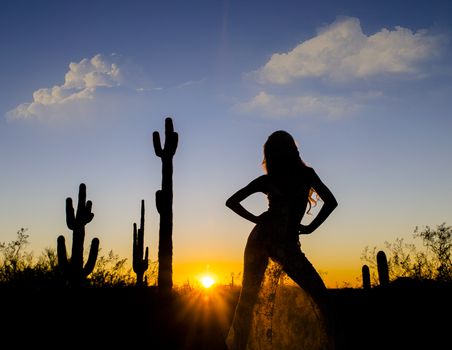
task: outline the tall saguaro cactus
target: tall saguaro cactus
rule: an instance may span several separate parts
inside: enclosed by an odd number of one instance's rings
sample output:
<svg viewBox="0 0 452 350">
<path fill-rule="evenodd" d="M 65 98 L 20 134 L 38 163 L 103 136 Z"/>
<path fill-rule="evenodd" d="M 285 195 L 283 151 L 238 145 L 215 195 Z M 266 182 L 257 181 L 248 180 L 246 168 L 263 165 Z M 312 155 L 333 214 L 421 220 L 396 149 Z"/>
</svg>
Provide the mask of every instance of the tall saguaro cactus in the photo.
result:
<svg viewBox="0 0 452 350">
<path fill-rule="evenodd" d="M 153 144 L 156 155 L 161 158 L 162 164 L 162 188 L 156 192 L 156 204 L 160 217 L 158 260 L 159 264 L 158 269 L 158 283 L 159 291 L 166 293 L 171 292 L 173 284 L 172 277 L 172 263 L 173 245 L 172 241 L 173 219 L 173 212 L 172 208 L 173 200 L 173 183 L 172 179 L 173 171 L 173 157 L 176 151 L 178 143 L 178 133 L 174 131 L 173 123 L 171 117 L 165 118 L 165 136 L 164 147 L 162 148 L 159 134 L 156 130 L 153 134 Z"/>
<path fill-rule="evenodd" d="M 144 258 L 143 259 L 144 241 L 144 217 L 145 213 L 144 200 L 141 200 L 141 210 L 140 227 L 137 229 L 136 223 L 133 224 L 133 269 L 137 276 L 136 286 L 143 286 L 143 278 L 144 274 L 148 268 L 148 247 L 146 247 Z"/>
<path fill-rule="evenodd" d="M 58 264 L 69 285 L 74 286 L 79 286 L 84 280 L 94 269 L 97 258 L 99 247 L 99 238 L 93 238 L 91 244 L 88 259 L 85 265 L 83 260 L 85 231 L 85 226 L 92 221 L 94 214 L 91 212 L 92 208 L 92 202 L 86 199 L 86 185 L 82 183 L 79 187 L 77 210 L 75 214 L 71 197 L 66 198 L 66 220 L 68 228 L 73 231 L 72 240 L 72 254 L 70 260 L 67 257 L 64 235 L 60 235 L 57 240 L 57 248 Z"/>
</svg>

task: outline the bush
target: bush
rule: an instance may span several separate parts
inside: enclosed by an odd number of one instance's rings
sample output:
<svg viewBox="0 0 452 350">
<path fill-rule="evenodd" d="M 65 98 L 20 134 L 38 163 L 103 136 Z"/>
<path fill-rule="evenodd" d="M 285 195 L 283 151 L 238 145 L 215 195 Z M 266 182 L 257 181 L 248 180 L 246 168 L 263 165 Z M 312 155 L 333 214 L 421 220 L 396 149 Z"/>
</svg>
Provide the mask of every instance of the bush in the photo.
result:
<svg viewBox="0 0 452 350">
<path fill-rule="evenodd" d="M 33 253 L 26 250 L 28 243 L 29 234 L 27 234 L 28 229 L 24 228 L 20 228 L 17 232 L 17 238 L 8 243 L 0 243 L 0 286 L 7 287 L 24 287 L 37 288 L 59 286 L 64 286 L 64 280 L 58 267 L 58 260 L 55 248 L 46 248 L 42 254 L 35 260 Z M 131 268 L 127 269 L 126 265 L 127 259 L 122 259 L 111 250 L 106 256 L 100 256 L 93 271 L 88 277 L 87 286 L 94 287 L 119 287 L 134 286 L 136 282 L 132 272 Z M 155 281 L 157 274 L 156 263 L 154 262 L 145 274 L 148 281 Z"/>
<path fill-rule="evenodd" d="M 390 279 L 393 280 L 403 277 L 410 278 L 417 280 L 432 280 L 440 282 L 452 282 L 452 264 L 451 260 L 452 246 L 452 227 L 443 223 L 434 229 L 427 226 L 422 230 L 416 227 L 414 231 L 413 238 L 418 238 L 422 239 L 424 250 L 419 250 L 414 243 L 405 243 L 403 239 L 397 237 L 394 243 L 385 242 L 386 254 L 388 257 L 388 263 Z M 370 268 L 373 282 L 377 285 L 377 270 L 376 261 L 377 247 L 372 248 L 366 247 L 363 252 L 361 258 Z"/>
</svg>

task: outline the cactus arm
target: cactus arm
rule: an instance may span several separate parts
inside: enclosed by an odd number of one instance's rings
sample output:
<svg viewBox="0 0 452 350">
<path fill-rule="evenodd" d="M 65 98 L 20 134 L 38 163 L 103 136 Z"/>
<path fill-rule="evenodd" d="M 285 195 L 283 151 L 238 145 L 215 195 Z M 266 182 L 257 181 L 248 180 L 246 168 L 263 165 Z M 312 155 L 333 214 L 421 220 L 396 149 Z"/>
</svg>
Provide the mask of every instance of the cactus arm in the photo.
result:
<svg viewBox="0 0 452 350">
<path fill-rule="evenodd" d="M 93 238 L 91 244 L 88 259 L 83 269 L 83 276 L 86 277 L 93 271 L 97 259 L 99 247 L 99 239 L 95 238 Z"/>
<path fill-rule="evenodd" d="M 71 198 L 66 198 L 66 222 L 69 229 L 72 230 L 75 228 L 75 217 L 73 205 L 72 200 Z"/>
<path fill-rule="evenodd" d="M 174 133 L 174 128 L 173 123 L 171 118 L 166 118 L 165 121 L 165 144 L 164 149 L 166 154 L 164 155 L 169 156 L 174 156 L 178 143 L 178 135 L 175 131 Z"/>
<path fill-rule="evenodd" d="M 163 151 L 161 145 L 160 137 L 158 132 L 154 132 L 153 135 L 153 141 L 154 149 L 156 156 L 161 157 L 162 157 L 163 153 Z"/>
<path fill-rule="evenodd" d="M 92 211 L 92 201 L 88 200 L 87 202 L 86 197 L 86 185 L 82 183 L 79 187 L 78 203 L 77 208 L 77 212 L 75 218 L 77 224 L 81 226 L 86 224 L 92 221 L 94 214 L 90 211 Z"/>
<path fill-rule="evenodd" d="M 82 183 L 82 184 L 79 185 L 78 202 L 76 216 L 76 220 L 79 224 L 80 223 L 81 217 L 85 215 L 83 215 L 85 210 L 86 204 L 86 185 Z"/>
<path fill-rule="evenodd" d="M 161 213 L 162 211 L 163 206 L 164 206 L 162 202 L 163 202 L 162 190 L 157 190 L 155 194 L 155 198 L 156 206 L 158 213 Z"/>
<path fill-rule="evenodd" d="M 85 209 L 83 210 L 84 214 L 84 224 L 90 223 L 93 219 L 94 218 L 94 214 L 91 212 L 92 208 L 92 202 L 87 200 Z"/>
<path fill-rule="evenodd" d="M 161 158 L 172 158 L 176 151 L 178 144 L 178 133 L 174 131 L 174 127 L 173 124 L 172 119 L 168 117 L 165 120 L 165 135 L 164 148 L 162 149 L 159 132 L 153 132 L 153 140 L 154 150 L 156 155 Z"/>
</svg>

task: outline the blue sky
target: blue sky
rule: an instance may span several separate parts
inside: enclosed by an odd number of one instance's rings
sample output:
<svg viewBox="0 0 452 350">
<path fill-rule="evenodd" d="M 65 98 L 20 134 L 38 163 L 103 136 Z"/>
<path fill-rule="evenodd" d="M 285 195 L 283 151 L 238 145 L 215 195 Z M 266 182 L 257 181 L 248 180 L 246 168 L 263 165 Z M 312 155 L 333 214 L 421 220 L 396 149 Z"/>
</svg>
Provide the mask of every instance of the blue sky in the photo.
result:
<svg viewBox="0 0 452 350">
<path fill-rule="evenodd" d="M 45 247 L 55 247 L 58 234 L 71 238 L 65 223 L 64 200 L 69 196 L 75 200 L 79 183 L 86 183 L 95 218 L 87 227 L 87 240 L 98 236 L 103 254 L 111 250 L 130 259 L 132 224 L 138 222 L 140 200 L 145 198 L 147 211 L 145 238 L 153 259 L 157 253 L 158 216 L 154 204 L 154 193 L 160 186 L 160 160 L 153 154 L 152 131 L 163 131 L 165 117 L 171 115 L 181 140 L 174 161 L 174 263 L 198 263 L 203 266 L 228 261 L 231 272 L 239 270 L 246 238 L 252 226 L 223 206 L 228 196 L 261 174 L 262 146 L 270 132 L 281 128 L 290 132 L 299 143 L 301 155 L 318 173 L 336 196 L 340 205 L 324 225 L 311 236 L 302 238 L 302 247 L 315 266 L 324 273 L 330 285 L 360 273 L 360 255 L 365 246 L 379 246 L 400 236 L 410 241 L 414 227 L 452 222 L 452 130 L 451 3 L 447 1 L 312 2 L 285 1 L 0 1 L 0 242 L 12 240 L 20 226 L 29 228 L 31 246 L 37 254 Z M 254 212 L 265 209 L 265 197 L 257 195 L 244 203 Z"/>
</svg>

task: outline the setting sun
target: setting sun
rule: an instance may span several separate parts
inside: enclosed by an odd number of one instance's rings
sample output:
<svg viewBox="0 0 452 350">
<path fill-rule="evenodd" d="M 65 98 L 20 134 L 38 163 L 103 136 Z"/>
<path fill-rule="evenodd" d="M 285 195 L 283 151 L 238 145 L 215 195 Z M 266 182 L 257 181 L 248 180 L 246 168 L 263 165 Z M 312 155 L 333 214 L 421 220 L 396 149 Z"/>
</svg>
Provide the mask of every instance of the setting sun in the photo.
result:
<svg viewBox="0 0 452 350">
<path fill-rule="evenodd" d="M 205 275 L 206 276 L 202 276 L 200 279 L 202 286 L 207 289 L 211 287 L 215 282 L 215 281 L 211 276 Z"/>
</svg>

